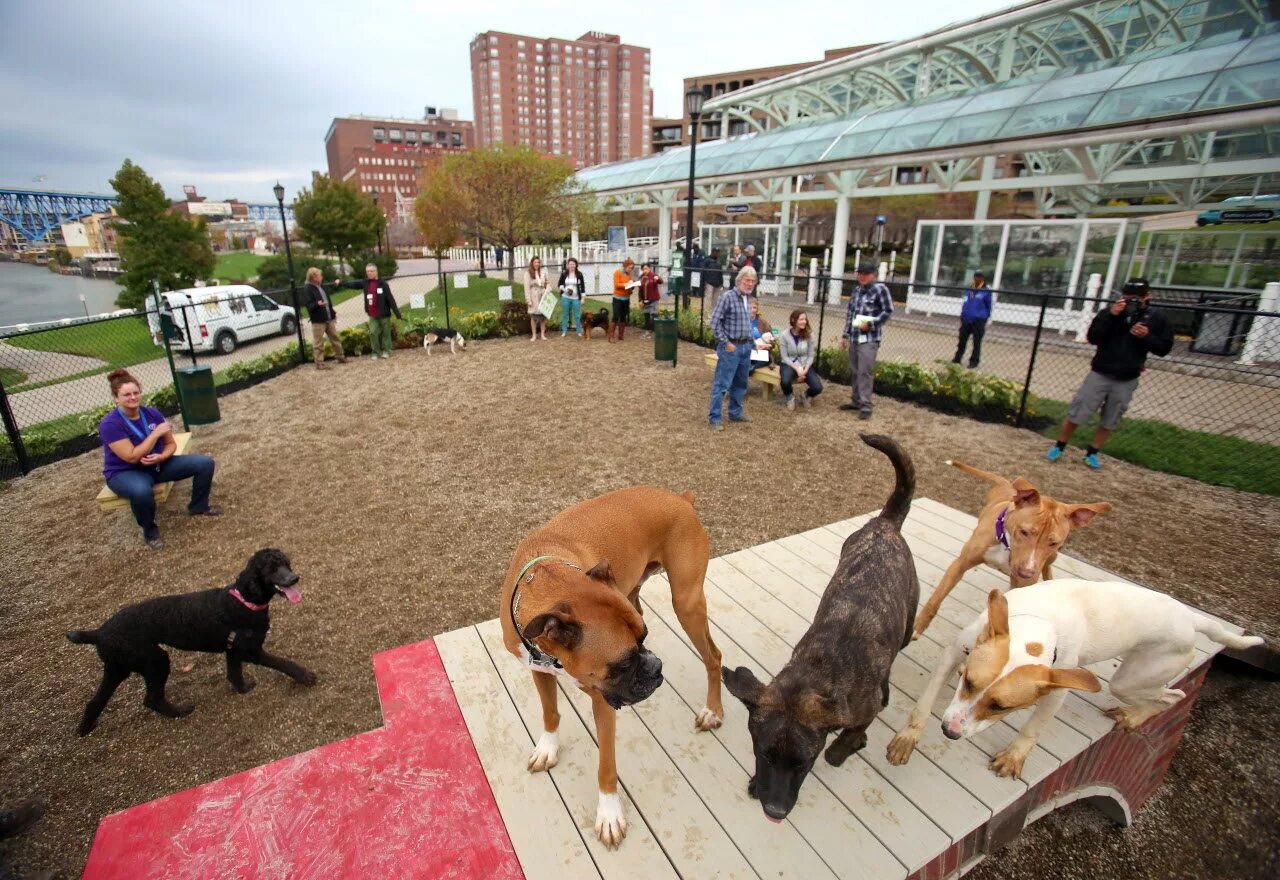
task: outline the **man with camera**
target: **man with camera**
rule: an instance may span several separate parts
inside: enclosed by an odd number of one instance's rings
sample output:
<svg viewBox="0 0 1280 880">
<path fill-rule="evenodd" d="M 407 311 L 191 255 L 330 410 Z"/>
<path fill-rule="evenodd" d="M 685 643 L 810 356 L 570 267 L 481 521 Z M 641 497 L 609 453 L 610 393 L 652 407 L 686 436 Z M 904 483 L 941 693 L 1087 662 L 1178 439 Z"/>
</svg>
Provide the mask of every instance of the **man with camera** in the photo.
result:
<svg viewBox="0 0 1280 880">
<path fill-rule="evenodd" d="M 1087 331 L 1087 340 L 1097 348 L 1091 363 L 1091 371 L 1071 402 L 1057 442 L 1045 456 L 1051 462 L 1058 460 L 1075 430 L 1095 412 L 1101 410 L 1100 423 L 1084 458 L 1085 464 L 1094 469 L 1102 468 L 1097 453 L 1119 423 L 1131 400 L 1149 353 L 1162 357 L 1171 351 L 1173 343 L 1172 329 L 1163 314 L 1149 308 L 1150 288 L 1146 278 L 1133 278 L 1124 285 L 1121 298 L 1096 315 Z"/>
</svg>

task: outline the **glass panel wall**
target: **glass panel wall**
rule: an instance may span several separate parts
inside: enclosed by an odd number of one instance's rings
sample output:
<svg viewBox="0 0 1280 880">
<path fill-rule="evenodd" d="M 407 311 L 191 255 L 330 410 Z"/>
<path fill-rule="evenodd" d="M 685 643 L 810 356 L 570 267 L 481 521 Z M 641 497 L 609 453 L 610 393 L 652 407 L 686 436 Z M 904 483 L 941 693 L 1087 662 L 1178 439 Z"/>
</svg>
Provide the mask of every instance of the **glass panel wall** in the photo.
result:
<svg viewBox="0 0 1280 880">
<path fill-rule="evenodd" d="M 990 283 L 994 276 L 994 269 L 998 255 L 1002 228 L 998 225 L 954 225 L 948 224 L 942 227 L 943 243 L 937 278 L 939 289 L 934 292 L 940 296 L 962 297 L 963 289 L 972 282 L 972 273 L 976 270 L 985 271 Z"/>
<path fill-rule="evenodd" d="M 935 224 L 924 224 L 919 227 L 918 238 L 915 244 L 915 270 L 912 278 L 915 292 L 928 292 L 931 285 L 936 244 L 939 227 Z"/>
<path fill-rule="evenodd" d="M 1025 292 L 1029 294 L 1053 293 L 1060 294 L 1067 292 L 1081 231 L 1078 225 L 1033 225 L 1011 226 L 1000 285 L 1000 302 L 1007 303 L 1038 305 L 1041 300 L 1036 296 L 1021 296 L 1013 291 Z"/>
</svg>

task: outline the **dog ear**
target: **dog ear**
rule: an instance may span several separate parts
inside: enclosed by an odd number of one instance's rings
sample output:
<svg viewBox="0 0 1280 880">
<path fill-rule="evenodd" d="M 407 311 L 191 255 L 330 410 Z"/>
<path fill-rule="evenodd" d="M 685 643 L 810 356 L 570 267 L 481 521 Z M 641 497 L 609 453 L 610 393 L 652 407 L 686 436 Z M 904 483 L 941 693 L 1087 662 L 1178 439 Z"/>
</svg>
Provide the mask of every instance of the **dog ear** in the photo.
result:
<svg viewBox="0 0 1280 880">
<path fill-rule="evenodd" d="M 1004 595 L 998 589 L 994 589 L 989 592 L 987 605 L 988 619 L 987 625 L 980 637 L 979 642 L 984 642 L 997 636 L 1005 636 L 1009 635 L 1008 610 L 1008 604 Z"/>
<path fill-rule="evenodd" d="M 1040 494 L 1037 488 L 1024 478 L 1018 477 L 1013 481 L 1012 485 L 1015 491 L 1015 503 L 1016 507 L 1021 507 L 1038 504 L 1040 499 Z"/>
<path fill-rule="evenodd" d="M 1095 693 L 1101 690 L 1100 682 L 1092 672 L 1083 668 L 1070 668 L 1066 669 L 1052 669 L 1047 684 L 1049 688 L 1070 688 Z"/>
<path fill-rule="evenodd" d="M 1082 527 L 1088 525 L 1094 516 L 1109 512 L 1114 508 L 1107 502 L 1070 505 L 1068 509 L 1068 515 L 1074 527 Z"/>
<path fill-rule="evenodd" d="M 722 667 L 722 679 L 729 692 L 750 709 L 755 708 L 758 704 L 764 689 L 762 684 L 748 668 L 741 667 L 731 670 L 727 667 Z"/>
<path fill-rule="evenodd" d="M 587 576 L 593 579 L 601 581 L 612 585 L 614 581 L 609 562 L 606 558 L 601 558 L 593 567 L 586 572 Z"/>
<path fill-rule="evenodd" d="M 550 611 L 536 616 L 524 627 L 524 637 L 531 640 L 540 637 L 545 637 L 568 649 L 575 649 L 582 641 L 582 627 L 574 620 L 570 606 L 565 603 L 557 603 Z"/>
<path fill-rule="evenodd" d="M 844 726 L 843 722 L 844 716 L 842 703 L 830 697 L 814 692 L 810 692 L 803 695 L 796 704 L 796 714 L 800 721 L 810 728 L 821 730 L 829 730 Z"/>
</svg>

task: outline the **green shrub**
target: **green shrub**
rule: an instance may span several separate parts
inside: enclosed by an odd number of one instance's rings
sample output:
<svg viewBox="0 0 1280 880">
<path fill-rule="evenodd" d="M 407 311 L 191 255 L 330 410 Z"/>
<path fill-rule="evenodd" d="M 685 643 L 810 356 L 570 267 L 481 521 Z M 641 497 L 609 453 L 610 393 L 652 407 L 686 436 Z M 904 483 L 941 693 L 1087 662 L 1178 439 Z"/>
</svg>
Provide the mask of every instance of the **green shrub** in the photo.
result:
<svg viewBox="0 0 1280 880">
<path fill-rule="evenodd" d="M 257 287 L 261 290 L 287 290 L 289 286 L 288 264 L 286 255 L 282 253 L 266 257 L 258 266 Z M 299 288 L 306 283 L 306 271 L 313 266 L 321 269 L 325 281 L 333 281 L 339 278 L 335 263 L 328 258 L 306 249 L 293 249 L 293 259 L 295 281 Z"/>
<path fill-rule="evenodd" d="M 459 332 L 468 340 L 496 337 L 500 335 L 499 313 L 492 311 L 483 311 L 464 316 L 456 321 L 455 325 Z"/>
<path fill-rule="evenodd" d="M 356 255 L 352 261 L 353 272 L 357 278 L 365 278 L 365 266 L 371 263 L 378 267 L 379 279 L 392 279 L 398 271 L 398 262 L 391 253 L 379 253 L 375 251 L 368 251 Z"/>
<path fill-rule="evenodd" d="M 529 334 L 531 330 L 531 322 L 527 312 L 527 304 L 521 299 L 500 302 L 498 317 L 499 332 L 501 336 L 506 337 Z"/>
</svg>

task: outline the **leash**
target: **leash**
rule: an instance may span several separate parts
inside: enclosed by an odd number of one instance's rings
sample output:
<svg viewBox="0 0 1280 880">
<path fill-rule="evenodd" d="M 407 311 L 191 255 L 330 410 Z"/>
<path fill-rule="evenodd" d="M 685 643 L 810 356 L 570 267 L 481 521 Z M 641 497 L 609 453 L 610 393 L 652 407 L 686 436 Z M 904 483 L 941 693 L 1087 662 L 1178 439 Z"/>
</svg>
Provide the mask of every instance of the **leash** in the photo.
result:
<svg viewBox="0 0 1280 880">
<path fill-rule="evenodd" d="M 549 554 L 535 557 L 525 564 L 519 572 L 515 581 L 509 607 L 511 622 L 527 654 L 526 658 L 521 658 L 525 664 L 535 671 L 568 676 L 567 672 L 558 659 L 540 649 L 524 636 L 523 630 L 517 620 L 520 598 L 520 590 L 521 582 L 532 583 L 534 576 L 531 570 L 537 563 L 553 560 L 578 570 L 582 571 L 581 566 Z"/>
</svg>

